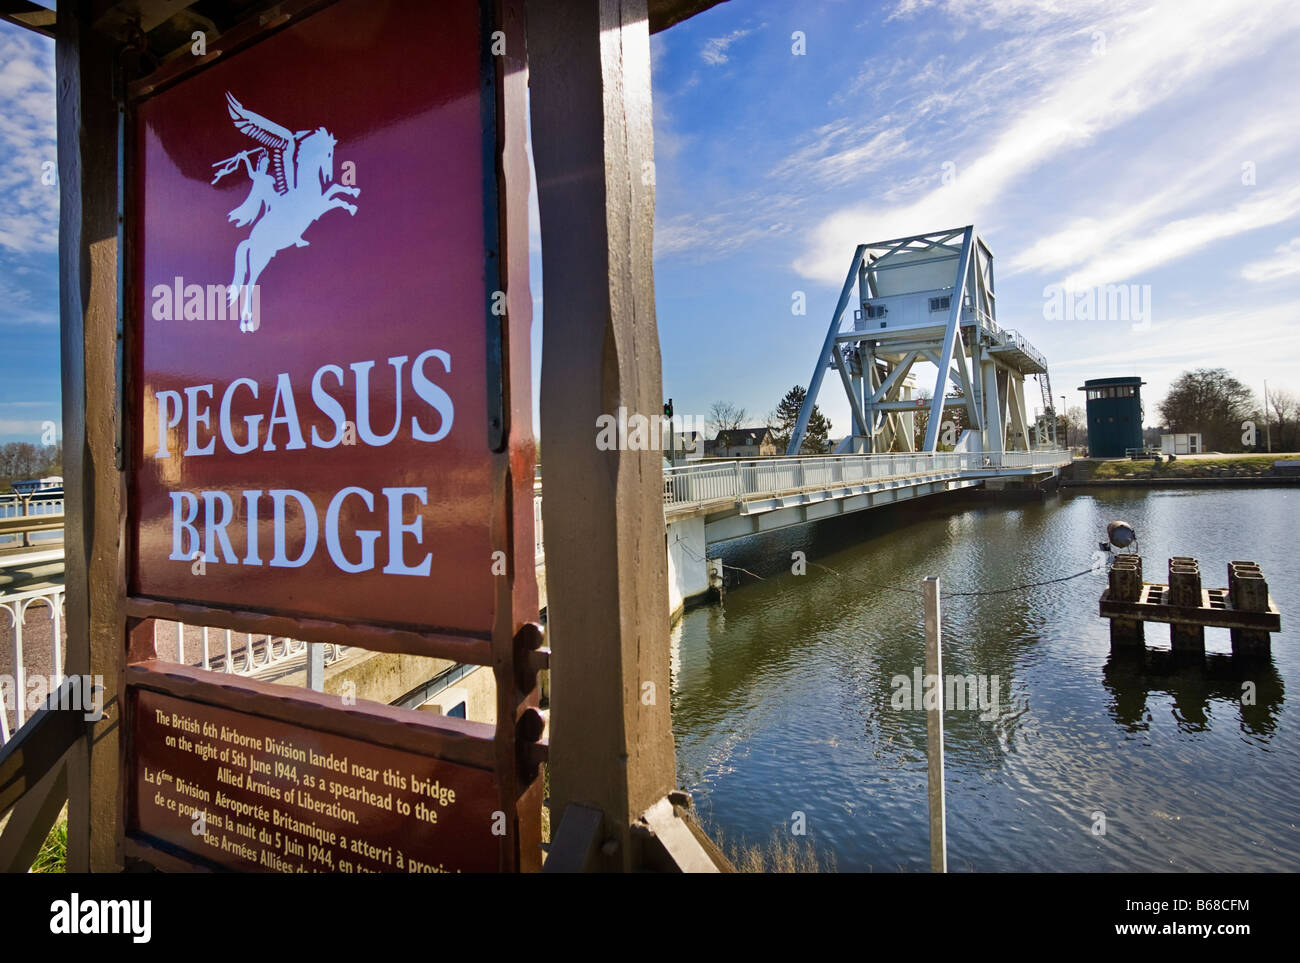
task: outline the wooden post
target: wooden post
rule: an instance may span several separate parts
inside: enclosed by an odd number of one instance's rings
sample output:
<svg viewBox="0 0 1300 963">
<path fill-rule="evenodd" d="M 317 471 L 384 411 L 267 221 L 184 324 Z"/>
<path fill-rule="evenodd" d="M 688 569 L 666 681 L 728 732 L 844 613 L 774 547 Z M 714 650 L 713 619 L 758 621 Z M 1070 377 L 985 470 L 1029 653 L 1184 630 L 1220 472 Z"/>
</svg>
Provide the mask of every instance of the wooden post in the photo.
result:
<svg viewBox="0 0 1300 963">
<path fill-rule="evenodd" d="M 1250 561 L 1231 561 L 1228 565 L 1228 579 L 1229 599 L 1234 609 L 1249 612 L 1267 612 L 1269 608 L 1269 588 L 1258 565 Z M 1268 654 L 1270 650 L 1270 633 L 1265 630 L 1232 628 L 1230 633 L 1233 656 L 1255 657 Z"/>
<path fill-rule="evenodd" d="M 55 47 L 60 208 L 59 265 L 65 497 L 65 554 L 67 673 L 103 676 L 104 716 L 70 752 L 68 775 L 69 814 L 68 871 L 118 871 L 119 723 L 122 708 L 124 625 L 119 601 L 123 579 L 121 475 L 117 467 L 118 247 L 118 111 L 114 98 L 114 41 L 92 30 L 88 2 L 60 4 Z"/>
<path fill-rule="evenodd" d="M 1202 607 L 1202 589 L 1198 563 L 1194 558 L 1175 557 L 1169 559 L 1169 593 L 1168 604 L 1181 607 L 1198 609 Z M 1204 654 L 1204 626 L 1190 622 L 1175 622 L 1170 623 L 1171 650 L 1176 654 L 1184 654 L 1192 656 Z"/>
<path fill-rule="evenodd" d="M 1135 602 L 1140 601 L 1143 587 L 1141 556 L 1132 555 L 1120 555 L 1115 557 L 1108 574 L 1110 598 L 1118 601 Z M 1112 647 L 1142 647 L 1145 643 L 1145 623 L 1140 620 L 1111 618 L 1110 623 L 1110 634 Z"/>
<path fill-rule="evenodd" d="M 937 705 L 926 708 L 927 726 L 928 794 L 931 868 L 933 872 L 946 873 L 946 822 L 943 766 L 943 713 L 945 688 L 943 683 L 941 646 L 940 581 L 938 576 L 927 576 L 923 583 L 925 606 L 925 678 L 934 681 Z"/>
<path fill-rule="evenodd" d="M 652 267 L 654 195 L 647 0 L 610 0 L 586 5 L 531 0 L 527 6 L 533 145 L 541 222 L 545 303 L 541 397 L 542 434 L 547 450 L 543 519 L 546 536 L 549 635 L 552 652 L 551 809 L 558 837 L 571 835 L 566 813 L 602 815 L 597 843 L 583 867 L 625 871 L 641 868 L 643 837 L 630 830 L 635 820 L 675 787 L 675 756 L 670 720 L 667 562 L 664 541 L 662 455 L 660 449 L 601 451 L 595 445 L 598 415 L 660 413 L 663 398 Z"/>
</svg>

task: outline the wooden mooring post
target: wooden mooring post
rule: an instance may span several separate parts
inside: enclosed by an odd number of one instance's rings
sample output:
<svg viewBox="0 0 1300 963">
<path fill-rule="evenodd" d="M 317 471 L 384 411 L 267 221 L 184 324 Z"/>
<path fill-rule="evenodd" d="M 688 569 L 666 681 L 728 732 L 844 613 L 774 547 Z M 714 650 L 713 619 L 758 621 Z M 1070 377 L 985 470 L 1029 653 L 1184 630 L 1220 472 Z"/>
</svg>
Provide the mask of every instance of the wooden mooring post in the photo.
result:
<svg viewBox="0 0 1300 963">
<path fill-rule="evenodd" d="M 1099 605 L 1099 615 L 1110 620 L 1112 649 L 1130 649 L 1145 645 L 1145 622 L 1162 622 L 1170 625 L 1171 648 L 1176 655 L 1203 656 L 1205 627 L 1224 627 L 1230 630 L 1233 656 L 1258 657 L 1270 654 L 1270 633 L 1281 631 L 1280 612 L 1271 599 L 1266 581 L 1256 562 L 1236 561 L 1228 562 L 1228 588 L 1204 589 L 1197 559 L 1177 556 L 1168 560 L 1168 585 L 1145 583 L 1142 579 L 1142 559 L 1136 555 L 1117 555 L 1110 570 L 1108 587 L 1103 591 Z"/>
</svg>

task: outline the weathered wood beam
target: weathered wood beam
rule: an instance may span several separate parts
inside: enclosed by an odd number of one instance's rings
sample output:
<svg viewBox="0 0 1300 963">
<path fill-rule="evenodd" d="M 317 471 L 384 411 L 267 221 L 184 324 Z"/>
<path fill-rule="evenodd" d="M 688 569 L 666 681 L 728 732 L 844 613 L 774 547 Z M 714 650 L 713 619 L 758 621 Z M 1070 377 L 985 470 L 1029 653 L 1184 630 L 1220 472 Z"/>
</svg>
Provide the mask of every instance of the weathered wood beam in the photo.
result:
<svg viewBox="0 0 1300 963">
<path fill-rule="evenodd" d="M 0 19 L 48 37 L 54 38 L 57 15 L 55 11 L 28 0 L 0 0 Z"/>
<path fill-rule="evenodd" d="M 75 745 L 68 759 L 69 825 L 68 871 L 115 871 L 121 864 L 117 848 L 119 773 L 119 734 L 124 646 L 123 623 L 118 604 L 123 568 L 121 473 L 116 468 L 117 427 L 118 169 L 118 110 L 113 98 L 115 43 L 90 27 L 89 5 L 83 1 L 61 4 L 55 48 L 60 206 L 59 240 L 62 409 L 64 440 L 67 667 L 69 674 L 102 675 L 107 692 L 104 718 L 95 725 L 92 735 Z"/>
<path fill-rule="evenodd" d="M 600 869 L 626 871 L 641 868 L 643 841 L 632 836 L 631 823 L 675 786 L 675 754 L 670 719 L 668 593 L 663 508 L 661 454 L 658 450 L 599 450 L 596 445 L 597 417 L 620 409 L 648 416 L 662 409 L 661 360 L 655 312 L 652 258 L 654 191 L 647 0 L 605 0 L 585 5 L 531 0 L 527 6 L 533 149 L 539 193 L 546 305 L 541 386 L 542 435 L 546 444 L 546 498 L 543 504 L 547 559 L 549 637 L 552 648 L 551 808 L 554 825 L 564 826 L 566 807 L 580 803 L 603 813 Z"/>
<path fill-rule="evenodd" d="M 651 33 L 657 33 L 717 5 L 726 0 L 651 0 L 648 4 L 649 25 Z"/>
</svg>

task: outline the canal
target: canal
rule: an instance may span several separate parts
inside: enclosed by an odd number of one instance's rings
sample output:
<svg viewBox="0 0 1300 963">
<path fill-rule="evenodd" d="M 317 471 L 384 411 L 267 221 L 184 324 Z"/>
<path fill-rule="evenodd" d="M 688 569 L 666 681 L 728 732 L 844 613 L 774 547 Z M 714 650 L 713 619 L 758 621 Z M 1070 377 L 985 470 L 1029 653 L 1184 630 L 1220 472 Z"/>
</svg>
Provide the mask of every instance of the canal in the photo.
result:
<svg viewBox="0 0 1300 963">
<path fill-rule="evenodd" d="M 726 564 L 748 569 L 720 604 L 690 610 L 673 630 L 674 710 L 679 784 L 691 792 L 702 823 L 732 846 L 769 846 L 802 824 L 820 865 L 844 871 L 927 871 L 926 721 L 923 710 L 902 708 L 896 676 L 911 677 L 923 663 L 922 600 L 913 591 L 927 574 L 943 579 L 944 672 L 983 676 L 995 698 L 977 710 L 945 712 L 949 871 L 1293 871 L 1300 867 L 1300 719 L 1287 697 L 1300 692 L 1296 588 L 1300 586 L 1295 535 L 1300 491 L 1286 488 L 1167 490 L 1086 488 L 1017 504 L 945 496 L 717 546 Z M 1247 667 L 1233 664 L 1227 630 L 1206 629 L 1206 667 L 1177 670 L 1157 653 L 1139 662 L 1111 660 L 1107 623 L 1096 614 L 1105 573 L 999 594 L 955 598 L 947 593 L 994 590 L 1088 570 L 1107 522 L 1120 517 L 1134 524 L 1149 581 L 1163 581 L 1168 556 L 1198 557 L 1206 587 L 1226 586 L 1226 561 L 1249 558 L 1260 563 L 1283 617 L 1270 662 Z M 1168 628 L 1147 626 L 1147 647 L 1168 649 Z M 793 552 L 809 559 L 806 575 L 791 574 Z"/>
</svg>

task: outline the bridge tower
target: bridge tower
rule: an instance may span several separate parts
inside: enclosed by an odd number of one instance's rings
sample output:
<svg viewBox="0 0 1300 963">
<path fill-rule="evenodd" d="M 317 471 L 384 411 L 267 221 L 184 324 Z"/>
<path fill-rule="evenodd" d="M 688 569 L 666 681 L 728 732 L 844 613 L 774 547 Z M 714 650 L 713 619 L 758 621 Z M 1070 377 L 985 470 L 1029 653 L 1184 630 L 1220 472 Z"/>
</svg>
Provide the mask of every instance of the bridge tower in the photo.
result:
<svg viewBox="0 0 1300 963">
<path fill-rule="evenodd" d="M 922 412 L 929 415 L 920 451 L 936 452 L 941 440 L 961 451 L 1027 450 L 1030 441 L 1024 375 L 1047 373 L 1046 359 L 1022 336 L 997 324 L 992 252 L 972 225 L 857 246 L 786 454 L 798 454 L 827 369 L 835 369 L 849 400 L 853 426 L 838 450 L 843 454 L 919 450 L 914 440 L 915 417 Z M 917 363 L 933 364 L 937 374 L 928 398 L 918 395 Z M 962 409 L 961 434 L 945 429 L 947 409 Z M 857 301 L 850 326 L 842 330 L 850 302 Z"/>
</svg>

